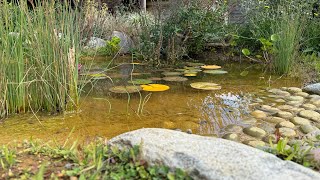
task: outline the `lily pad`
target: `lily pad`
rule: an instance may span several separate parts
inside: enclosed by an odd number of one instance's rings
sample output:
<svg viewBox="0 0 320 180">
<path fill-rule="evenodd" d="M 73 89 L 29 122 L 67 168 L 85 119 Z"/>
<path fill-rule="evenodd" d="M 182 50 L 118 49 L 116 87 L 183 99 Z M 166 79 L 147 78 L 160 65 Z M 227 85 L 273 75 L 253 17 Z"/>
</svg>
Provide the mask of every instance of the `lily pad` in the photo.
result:
<svg viewBox="0 0 320 180">
<path fill-rule="evenodd" d="M 138 92 L 142 90 L 142 88 L 138 86 L 115 86 L 111 88 L 108 90 L 114 93 L 134 93 Z"/>
<path fill-rule="evenodd" d="M 178 76 L 183 74 L 180 72 L 163 72 L 162 75 L 167 76 Z"/>
<path fill-rule="evenodd" d="M 188 66 L 184 67 L 185 70 L 196 71 L 201 72 L 199 71 L 203 71 L 199 68 L 195 67 L 186 67 Z"/>
<path fill-rule="evenodd" d="M 201 66 L 201 68 L 210 70 L 221 69 L 221 66 L 215 65 L 204 65 L 206 66 Z"/>
<path fill-rule="evenodd" d="M 194 82 L 196 83 L 191 83 L 190 86 L 195 89 L 206 90 L 220 90 L 221 88 L 222 87 L 217 84 L 208 82 Z"/>
<path fill-rule="evenodd" d="M 169 90 L 170 88 L 169 86 L 161 84 L 149 84 L 147 85 L 141 85 L 142 90 L 152 92 L 159 92 Z"/>
<path fill-rule="evenodd" d="M 175 71 L 180 72 L 184 72 L 186 70 L 184 69 L 175 69 Z"/>
<path fill-rule="evenodd" d="M 127 82 L 130 83 L 140 85 L 148 84 L 152 83 L 152 80 L 144 79 L 133 79 L 131 82 L 131 80 Z"/>
<path fill-rule="evenodd" d="M 161 81 L 163 79 L 159 77 L 151 77 L 149 78 L 148 79 L 148 80 L 155 81 Z"/>
<path fill-rule="evenodd" d="M 162 79 L 166 81 L 177 82 L 181 82 L 189 80 L 188 79 L 184 77 L 176 76 L 171 76 L 167 77 L 165 77 Z"/>
<path fill-rule="evenodd" d="M 229 72 L 222 70 L 206 70 L 202 72 L 205 72 L 203 73 L 212 74 L 226 74 Z"/>
<path fill-rule="evenodd" d="M 196 77 L 197 75 L 197 73 L 185 73 L 184 76 L 189 77 Z"/>
</svg>

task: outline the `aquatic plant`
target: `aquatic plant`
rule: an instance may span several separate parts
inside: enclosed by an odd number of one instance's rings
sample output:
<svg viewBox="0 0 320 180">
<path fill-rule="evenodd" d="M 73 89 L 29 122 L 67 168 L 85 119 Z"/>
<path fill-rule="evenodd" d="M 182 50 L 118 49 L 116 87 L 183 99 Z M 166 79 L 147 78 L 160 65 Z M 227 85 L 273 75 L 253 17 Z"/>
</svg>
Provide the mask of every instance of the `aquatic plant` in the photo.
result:
<svg viewBox="0 0 320 180">
<path fill-rule="evenodd" d="M 29 10 L 25 1 L 20 1 L 18 5 L 3 1 L 0 5 L 1 12 L 0 13 L 0 71 L 0 118 L 10 114 L 30 111 L 35 112 L 41 111 L 56 112 L 62 112 L 68 110 L 76 110 L 78 105 L 79 95 L 77 84 L 78 72 L 78 63 L 80 44 L 80 40 L 82 20 L 82 16 L 78 10 L 74 10 L 67 5 L 57 4 L 54 1 L 49 3 L 45 2 L 39 3 L 33 10 Z"/>
<path fill-rule="evenodd" d="M 195 89 L 204 90 L 220 90 L 221 88 L 222 87 L 217 84 L 208 82 L 194 82 L 196 83 L 191 83 L 190 86 Z"/>
<path fill-rule="evenodd" d="M 159 92 L 169 90 L 170 88 L 169 86 L 161 84 L 150 84 L 146 85 L 141 85 L 142 90 L 144 91 L 155 92 Z"/>
</svg>

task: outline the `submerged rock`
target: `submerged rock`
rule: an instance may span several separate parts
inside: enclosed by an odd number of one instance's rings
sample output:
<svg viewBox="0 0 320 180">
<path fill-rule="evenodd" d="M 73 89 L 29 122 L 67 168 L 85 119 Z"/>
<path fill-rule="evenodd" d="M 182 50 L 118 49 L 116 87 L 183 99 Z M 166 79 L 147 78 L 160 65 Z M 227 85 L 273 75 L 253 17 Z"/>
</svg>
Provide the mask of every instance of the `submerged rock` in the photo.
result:
<svg viewBox="0 0 320 180">
<path fill-rule="evenodd" d="M 260 138 L 264 137 L 266 135 L 266 131 L 260 128 L 256 127 L 247 127 L 249 128 L 244 128 L 243 131 L 244 133 L 253 137 Z"/>
<path fill-rule="evenodd" d="M 295 126 L 292 122 L 288 121 L 284 121 L 279 123 L 275 126 L 278 128 L 284 127 L 291 128 L 291 129 L 295 128 Z"/>
<path fill-rule="evenodd" d="M 302 92 L 302 89 L 297 87 L 291 87 L 287 88 L 287 91 L 291 93 L 297 93 Z"/>
<path fill-rule="evenodd" d="M 222 137 L 222 138 L 233 141 L 238 141 L 239 140 L 239 136 L 237 134 L 233 133 L 229 133 L 225 135 Z"/>
<path fill-rule="evenodd" d="M 147 128 L 134 131 L 123 134 L 111 139 L 109 144 L 118 146 L 124 148 L 131 147 L 135 145 L 140 145 L 141 157 L 151 165 L 160 163 L 173 169 L 180 168 L 188 172 L 193 179 L 213 180 L 232 179 L 245 179 L 249 180 L 264 179 L 304 179 L 302 180 L 320 179 L 320 174 L 302 166 L 289 161 L 284 161 L 271 154 L 262 151 L 242 144 L 217 138 L 208 137 L 204 137 L 196 135 L 189 135 L 185 133 L 171 130 Z"/>
<path fill-rule="evenodd" d="M 285 119 L 289 119 L 293 118 L 293 114 L 289 112 L 283 111 L 279 111 L 277 114 L 278 117 Z"/>
<path fill-rule="evenodd" d="M 320 122 L 320 114 L 318 112 L 310 110 L 303 110 L 305 111 L 301 111 L 299 112 L 299 116 L 300 116 L 304 118 L 310 119 L 317 122 Z"/>
<path fill-rule="evenodd" d="M 256 111 L 251 112 L 251 115 L 256 118 L 258 119 L 262 119 L 267 117 L 267 114 L 264 112 L 260 110 L 256 110 Z"/>
<path fill-rule="evenodd" d="M 280 123 L 287 120 L 284 119 L 279 117 L 277 117 L 270 116 L 263 119 L 263 120 L 270 123 L 276 123 L 274 124 Z"/>
<path fill-rule="evenodd" d="M 290 121 L 296 125 L 303 125 L 310 124 L 310 121 L 307 119 L 299 117 L 295 117 L 290 120 Z"/>
<path fill-rule="evenodd" d="M 300 128 L 303 133 L 307 134 L 317 130 L 319 129 L 317 128 L 316 127 L 311 125 L 312 124 L 304 124 L 306 125 L 302 125 Z"/>
<path fill-rule="evenodd" d="M 256 148 L 265 146 L 266 145 L 265 142 L 258 140 L 254 141 L 247 141 L 243 143 Z"/>
<path fill-rule="evenodd" d="M 281 127 L 280 129 L 279 127 L 279 131 L 282 136 L 287 137 L 292 137 L 296 136 L 296 133 L 293 129 L 285 127 Z"/>
</svg>

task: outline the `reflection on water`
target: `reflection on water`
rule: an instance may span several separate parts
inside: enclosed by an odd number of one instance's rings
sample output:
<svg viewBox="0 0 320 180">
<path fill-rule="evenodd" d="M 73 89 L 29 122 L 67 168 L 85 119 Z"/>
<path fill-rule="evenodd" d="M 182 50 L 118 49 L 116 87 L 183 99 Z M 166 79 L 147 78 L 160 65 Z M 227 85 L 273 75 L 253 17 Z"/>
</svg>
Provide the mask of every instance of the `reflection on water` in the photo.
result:
<svg viewBox="0 0 320 180">
<path fill-rule="evenodd" d="M 151 75 L 145 74 L 135 76 L 132 78 L 137 78 L 160 77 L 160 70 L 151 70 L 149 67 L 143 68 L 134 67 L 132 70 L 132 65 L 126 66 L 119 66 L 111 71 L 107 71 L 108 75 L 114 75 L 113 79 L 103 79 L 97 80 L 83 89 L 83 94 L 91 93 L 87 96 L 83 96 L 81 103 L 81 113 L 50 116 L 44 114 L 40 114 L 36 117 L 31 114 L 16 115 L 0 122 L 0 144 L 8 142 L 14 139 L 21 140 L 32 137 L 36 138 L 64 140 L 74 127 L 74 132 L 73 137 L 82 140 L 94 136 L 101 136 L 109 138 L 125 132 L 141 128 L 154 127 L 158 128 L 179 129 L 183 131 L 192 130 L 193 133 L 208 135 L 215 135 L 220 136 L 223 132 L 223 128 L 230 124 L 236 124 L 242 126 L 246 126 L 241 120 L 249 115 L 250 109 L 249 105 L 254 98 L 251 92 L 257 92 L 259 89 L 267 87 L 269 83 L 262 78 L 263 76 L 270 78 L 259 70 L 250 70 L 249 76 L 243 77 L 238 74 L 248 67 L 230 64 L 224 68 L 230 72 L 224 75 L 208 75 L 204 74 L 198 77 L 192 78 L 185 82 L 173 82 L 157 81 L 154 83 L 162 83 L 170 86 L 170 90 L 164 92 L 152 93 L 144 92 L 129 95 L 125 94 L 115 94 L 108 91 L 109 88 L 114 85 L 127 85 L 127 79 L 133 77 L 127 75 L 133 71 L 143 73 L 152 73 Z M 221 85 L 223 89 L 216 91 L 204 91 L 192 89 L 189 84 L 193 82 L 213 82 Z M 299 82 L 289 78 L 282 78 L 273 82 L 272 87 L 291 86 L 299 86 Z M 278 77 L 269 77 L 277 80 Z M 147 99 L 143 105 L 144 99 Z"/>
</svg>

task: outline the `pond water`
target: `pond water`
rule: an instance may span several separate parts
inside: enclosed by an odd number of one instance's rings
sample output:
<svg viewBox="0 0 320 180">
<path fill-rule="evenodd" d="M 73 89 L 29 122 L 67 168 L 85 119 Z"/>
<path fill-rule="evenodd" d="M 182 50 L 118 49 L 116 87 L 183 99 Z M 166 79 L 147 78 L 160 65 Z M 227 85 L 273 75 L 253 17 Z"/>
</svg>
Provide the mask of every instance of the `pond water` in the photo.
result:
<svg viewBox="0 0 320 180">
<path fill-rule="evenodd" d="M 72 140 L 77 139 L 81 141 L 89 139 L 96 136 L 100 136 L 110 138 L 125 132 L 141 128 L 153 127 L 160 128 L 177 129 L 203 135 L 212 136 L 222 136 L 224 127 L 230 124 L 235 124 L 246 127 L 246 123 L 242 120 L 250 118 L 251 104 L 261 99 L 260 94 L 263 94 L 261 90 L 269 87 L 296 86 L 301 86 L 301 83 L 296 79 L 277 76 L 263 73 L 261 68 L 256 65 L 233 63 L 224 64 L 215 62 L 214 64 L 222 65 L 223 69 L 229 72 L 228 74 L 214 75 L 201 73 L 196 77 L 190 77 L 186 82 L 176 82 L 156 81 L 156 83 L 166 84 L 171 87 L 168 91 L 160 92 L 145 92 L 130 94 L 116 94 L 107 90 L 114 85 L 126 85 L 128 80 L 135 78 L 162 77 L 160 69 L 141 65 L 119 65 L 129 59 L 123 58 L 108 66 L 105 58 L 96 58 L 92 64 L 89 59 L 83 63 L 85 68 L 90 66 L 93 71 L 101 70 L 101 68 L 109 68 L 105 73 L 113 79 L 107 79 L 95 80 L 88 84 L 83 89 L 83 93 L 80 106 L 81 112 L 75 114 L 69 113 L 62 115 L 49 115 L 40 113 L 36 116 L 32 114 L 27 114 L 15 115 L 0 122 L 0 142 L 1 144 L 16 140 L 20 141 L 31 137 L 45 139 L 43 140 L 55 139 L 62 142 L 72 130 Z M 221 90 L 209 91 L 197 90 L 190 87 L 191 82 L 213 82 L 222 86 Z M 239 75 L 245 70 L 248 70 L 248 75 L 244 76 Z M 174 71 L 167 67 L 166 71 Z M 206 64 L 213 64 L 210 61 Z"/>
</svg>

